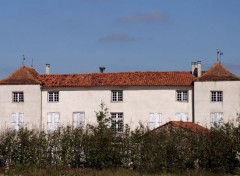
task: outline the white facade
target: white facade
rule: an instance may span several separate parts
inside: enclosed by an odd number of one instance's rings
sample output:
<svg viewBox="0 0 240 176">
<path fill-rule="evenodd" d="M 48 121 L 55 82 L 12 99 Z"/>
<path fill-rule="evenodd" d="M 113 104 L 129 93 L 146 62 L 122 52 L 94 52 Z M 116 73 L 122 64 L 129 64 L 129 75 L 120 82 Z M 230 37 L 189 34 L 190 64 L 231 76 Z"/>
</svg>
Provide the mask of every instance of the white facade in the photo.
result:
<svg viewBox="0 0 240 176">
<path fill-rule="evenodd" d="M 233 122 L 237 119 L 236 118 L 240 112 L 240 81 L 214 81 L 200 82 L 196 81 L 195 83 L 194 81 L 194 106 L 195 122 L 201 124 L 199 125 L 210 127 L 211 125 L 211 114 L 215 113 L 216 114 L 223 115 L 223 122 L 225 123 L 229 122 Z M 216 91 L 218 92 L 222 92 L 222 101 L 212 101 L 211 93 Z"/>
<path fill-rule="evenodd" d="M 85 114 L 85 124 L 96 124 L 96 112 L 100 110 L 101 101 L 105 103 L 110 115 L 110 113 L 123 113 L 123 118 L 124 124 L 128 124 L 133 129 L 137 127 L 141 123 L 146 126 L 151 120 L 151 113 L 161 113 L 161 121 L 160 125 L 172 120 L 179 120 L 176 113 L 183 113 L 187 114 L 187 121 L 192 121 L 192 92 L 191 87 L 121 87 L 107 87 L 103 88 L 99 87 L 93 88 L 58 88 L 44 89 L 42 92 L 42 105 L 43 127 L 45 130 L 47 126 L 47 114 L 53 112 L 60 113 L 60 125 L 72 125 L 73 119 L 73 113 L 77 112 L 81 112 Z M 177 101 L 176 94 L 176 90 L 184 90 L 188 92 L 188 101 Z M 123 93 L 123 101 L 112 102 L 112 90 L 121 90 Z M 48 102 L 48 93 L 53 91 L 59 91 L 59 102 Z"/>
<path fill-rule="evenodd" d="M 32 128 L 39 128 L 41 123 L 41 92 L 40 85 L 1 85 L 0 88 L 0 125 L 1 129 L 11 128 L 15 128 L 17 126 L 18 120 L 21 125 L 26 126 L 31 129 Z M 18 101 L 14 102 L 13 97 L 13 93 L 19 93 L 17 92 L 22 92 L 24 98 L 22 103 L 22 101 Z"/>
</svg>

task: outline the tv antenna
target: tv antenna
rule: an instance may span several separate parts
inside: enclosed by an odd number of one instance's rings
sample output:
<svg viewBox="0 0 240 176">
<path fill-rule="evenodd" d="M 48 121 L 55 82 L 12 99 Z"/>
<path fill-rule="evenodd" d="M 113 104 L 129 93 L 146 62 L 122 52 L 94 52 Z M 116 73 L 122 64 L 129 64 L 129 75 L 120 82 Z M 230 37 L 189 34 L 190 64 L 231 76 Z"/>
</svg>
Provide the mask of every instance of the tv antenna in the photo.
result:
<svg viewBox="0 0 240 176">
<path fill-rule="evenodd" d="M 33 59 L 32 57 L 31 64 L 32 69 L 33 67 Z"/>
<path fill-rule="evenodd" d="M 24 66 L 24 62 L 26 59 L 24 55 L 21 56 L 23 56 L 22 61 L 22 66 Z"/>
<path fill-rule="evenodd" d="M 223 53 L 220 49 L 216 49 L 217 51 L 217 61 L 221 60 L 221 58 L 223 54 Z"/>
</svg>

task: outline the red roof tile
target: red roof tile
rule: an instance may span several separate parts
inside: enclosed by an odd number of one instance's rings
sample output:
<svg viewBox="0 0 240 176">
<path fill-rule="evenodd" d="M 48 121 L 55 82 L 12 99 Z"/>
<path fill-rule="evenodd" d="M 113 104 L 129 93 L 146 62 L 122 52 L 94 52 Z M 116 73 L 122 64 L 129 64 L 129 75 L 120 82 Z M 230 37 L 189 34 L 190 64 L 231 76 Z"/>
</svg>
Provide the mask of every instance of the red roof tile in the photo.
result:
<svg viewBox="0 0 240 176">
<path fill-rule="evenodd" d="M 118 73 L 100 73 L 78 74 L 52 75 L 40 75 L 40 80 L 44 87 L 91 87 L 100 86 L 98 87 L 105 86 L 191 86 L 193 79 L 194 81 L 194 76 L 189 72 L 122 72 Z"/>
<path fill-rule="evenodd" d="M 39 75 L 37 71 L 33 68 L 28 67 L 24 66 L 20 68 L 12 74 L 6 78 L 0 81 L 0 85 L 16 85 L 33 84 L 40 84 L 40 81 L 38 79 Z"/>
<path fill-rule="evenodd" d="M 185 129 L 190 130 L 194 132 L 209 133 L 209 130 L 208 129 L 197 124 L 192 122 L 175 121 L 171 121 L 153 130 L 157 130 L 157 131 L 162 128 L 169 125 L 182 128 Z"/>
<path fill-rule="evenodd" d="M 195 80 L 199 81 L 238 81 L 240 80 L 237 76 L 233 74 L 222 65 L 219 61 L 215 64 L 206 72 L 200 77 Z"/>
</svg>

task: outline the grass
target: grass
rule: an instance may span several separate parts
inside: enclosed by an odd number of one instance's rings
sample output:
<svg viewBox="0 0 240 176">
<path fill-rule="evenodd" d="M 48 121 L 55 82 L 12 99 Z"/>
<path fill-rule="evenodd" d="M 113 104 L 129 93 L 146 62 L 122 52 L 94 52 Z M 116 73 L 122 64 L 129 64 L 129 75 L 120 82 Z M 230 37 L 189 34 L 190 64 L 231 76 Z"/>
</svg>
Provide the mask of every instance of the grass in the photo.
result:
<svg viewBox="0 0 240 176">
<path fill-rule="evenodd" d="M 15 175 L 28 176 L 226 176 L 226 174 L 216 173 L 212 173 L 204 171 L 196 172 L 198 171 L 188 171 L 181 173 L 146 173 L 142 172 L 142 173 L 132 170 L 122 169 L 105 169 L 101 170 L 89 169 L 63 169 L 65 170 L 57 169 L 25 169 L 20 171 L 14 170 L 12 170 L 8 173 L 4 173 L 1 169 L 0 176 L 17 176 Z"/>
</svg>

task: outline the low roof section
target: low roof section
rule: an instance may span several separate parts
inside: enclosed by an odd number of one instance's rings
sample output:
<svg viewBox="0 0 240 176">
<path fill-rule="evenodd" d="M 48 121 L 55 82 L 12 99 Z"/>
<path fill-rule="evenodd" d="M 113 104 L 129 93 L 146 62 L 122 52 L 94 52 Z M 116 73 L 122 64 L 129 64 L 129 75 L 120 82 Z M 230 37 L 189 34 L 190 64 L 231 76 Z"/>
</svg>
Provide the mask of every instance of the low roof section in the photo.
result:
<svg viewBox="0 0 240 176">
<path fill-rule="evenodd" d="M 6 78 L 0 81 L 0 85 L 34 85 L 41 84 L 41 82 L 39 80 L 39 73 L 33 68 L 25 66 L 23 66 L 21 67 L 9 76 Z"/>
<path fill-rule="evenodd" d="M 209 129 L 208 129 L 193 122 L 189 122 L 177 121 L 170 121 L 160 126 L 159 127 L 152 130 L 153 131 L 157 132 L 158 131 L 162 131 L 160 130 L 165 129 L 169 130 L 176 127 L 179 128 L 186 130 L 188 130 L 195 133 L 202 133 L 206 134 L 209 133 Z"/>
</svg>

